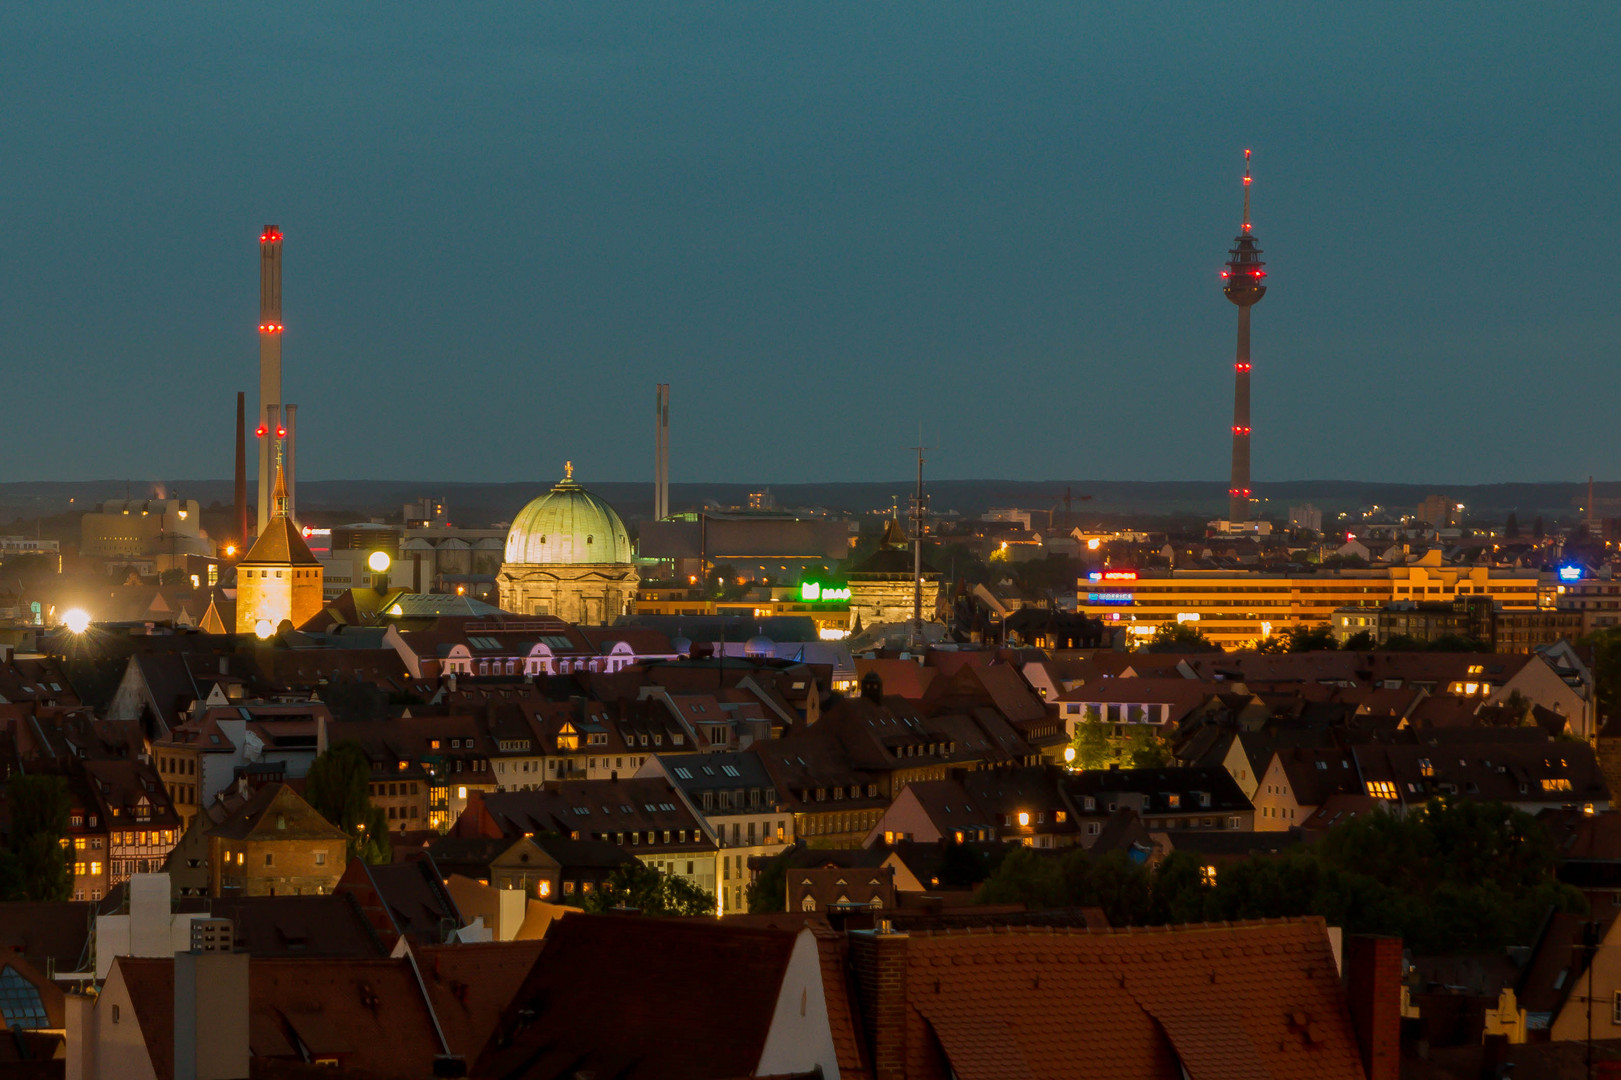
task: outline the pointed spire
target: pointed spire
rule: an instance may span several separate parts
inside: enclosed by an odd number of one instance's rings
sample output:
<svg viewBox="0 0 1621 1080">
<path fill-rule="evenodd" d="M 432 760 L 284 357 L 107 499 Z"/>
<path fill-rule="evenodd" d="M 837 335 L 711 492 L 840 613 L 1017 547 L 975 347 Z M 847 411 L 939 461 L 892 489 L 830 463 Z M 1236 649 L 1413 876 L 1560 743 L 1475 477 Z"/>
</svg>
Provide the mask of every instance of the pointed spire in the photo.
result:
<svg viewBox="0 0 1621 1080">
<path fill-rule="evenodd" d="M 1242 231 L 1247 233 L 1251 230 L 1250 215 L 1250 188 L 1252 181 L 1250 166 L 1251 151 L 1247 148 L 1244 152 L 1245 166 L 1243 181 L 1243 210 Z"/>
<path fill-rule="evenodd" d="M 276 441 L 275 476 L 275 483 L 273 497 L 274 513 L 279 516 L 286 516 L 288 512 L 289 495 L 286 487 L 283 460 L 283 442 L 279 437 Z"/>
</svg>

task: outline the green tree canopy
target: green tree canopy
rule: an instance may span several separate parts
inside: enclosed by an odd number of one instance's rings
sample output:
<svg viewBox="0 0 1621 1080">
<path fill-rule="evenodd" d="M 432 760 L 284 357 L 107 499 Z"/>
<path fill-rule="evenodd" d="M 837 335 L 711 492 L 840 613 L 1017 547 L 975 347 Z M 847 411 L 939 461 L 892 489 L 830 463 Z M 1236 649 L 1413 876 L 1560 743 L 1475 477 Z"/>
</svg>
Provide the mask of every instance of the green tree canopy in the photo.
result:
<svg viewBox="0 0 1621 1080">
<path fill-rule="evenodd" d="M 716 897 L 680 876 L 665 874 L 645 864 L 623 866 L 613 872 L 602 888 L 586 895 L 583 906 L 586 911 L 600 913 L 622 907 L 631 908 L 648 915 L 669 916 L 698 916 L 715 915 L 717 908 Z"/>
<path fill-rule="evenodd" d="M 791 853 L 799 846 L 795 845 L 772 857 L 749 884 L 746 890 L 746 901 L 749 912 L 759 914 L 784 912 L 786 908 L 787 875 Z"/>
<path fill-rule="evenodd" d="M 1165 623 L 1158 627 L 1148 647 L 1150 652 L 1220 652 L 1220 648 L 1203 635 L 1196 627 L 1186 623 Z"/>
<path fill-rule="evenodd" d="M 72 799 L 65 779 L 59 776 L 38 774 L 12 776 L 3 793 L 11 821 L 10 841 L 6 848 L 0 851 L 0 898 L 39 901 L 69 900 L 72 888 L 72 849 L 68 842 L 69 817 Z"/>
<path fill-rule="evenodd" d="M 387 863 L 391 858 L 386 819 L 382 810 L 371 803 L 370 794 L 371 763 L 363 748 L 356 741 L 346 741 L 331 746 L 311 763 L 305 782 L 304 797 L 318 813 L 348 836 L 348 858 L 360 858 L 371 864 Z"/>
<path fill-rule="evenodd" d="M 1309 627 L 1297 626 L 1290 629 L 1287 635 L 1289 653 L 1335 650 L 1338 646 L 1331 629 L 1326 625 Z"/>
<path fill-rule="evenodd" d="M 1110 741 L 1108 724 L 1098 720 L 1081 720 L 1076 723 L 1074 737 L 1071 744 L 1076 753 L 1073 765 L 1080 769 L 1105 769 L 1116 757 Z"/>
<path fill-rule="evenodd" d="M 1165 767 L 1171 763 L 1170 749 L 1153 725 L 1139 723 L 1127 724 L 1124 752 L 1132 768 L 1150 768 Z"/>
<path fill-rule="evenodd" d="M 1348 931 L 1399 935 L 1418 952 L 1437 954 L 1496 950 L 1509 945 L 1529 945 L 1549 911 L 1586 911 L 1583 895 L 1556 879 L 1557 856 L 1542 825 L 1529 815 L 1502 804 L 1436 801 L 1403 817 L 1387 812 L 1366 813 L 1329 830 L 1315 846 L 1209 866 L 1189 852 L 1173 852 L 1150 874 L 1116 853 L 1098 859 L 1076 848 L 1060 854 L 1021 850 L 1009 856 L 979 891 L 983 903 L 1022 903 L 1032 909 L 1066 906 L 1101 906 L 1115 926 L 1316 915 Z"/>
<path fill-rule="evenodd" d="M 1377 643 L 1372 632 L 1367 630 L 1361 630 L 1347 638 L 1343 645 L 1343 649 L 1347 651 L 1372 651 Z"/>
</svg>

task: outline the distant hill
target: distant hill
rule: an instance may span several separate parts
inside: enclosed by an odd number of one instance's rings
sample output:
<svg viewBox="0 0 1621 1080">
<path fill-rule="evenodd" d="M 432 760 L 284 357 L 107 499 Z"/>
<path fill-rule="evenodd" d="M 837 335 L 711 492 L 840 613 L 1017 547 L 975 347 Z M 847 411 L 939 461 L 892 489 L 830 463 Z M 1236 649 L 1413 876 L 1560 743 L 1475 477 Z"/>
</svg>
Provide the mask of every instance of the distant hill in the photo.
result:
<svg viewBox="0 0 1621 1080">
<path fill-rule="evenodd" d="M 1225 512 L 1226 486 L 1218 482 L 947 480 L 927 484 L 933 510 L 975 517 L 991 507 L 1063 510 L 1066 490 L 1072 494 L 1071 510 L 1079 517 L 1213 518 Z M 1443 494 L 1465 504 L 1467 518 L 1497 521 L 1513 510 L 1527 526 L 1533 516 L 1574 518 L 1586 497 L 1586 483 L 1530 483 L 1479 485 L 1421 485 L 1350 481 L 1298 481 L 1261 486 L 1261 516 L 1282 519 L 1292 505 L 1311 502 L 1325 512 L 1325 525 L 1339 513 L 1376 505 L 1409 511 L 1430 494 Z M 524 483 L 459 483 L 380 481 L 302 481 L 299 486 L 300 509 L 314 517 L 333 512 L 361 517 L 398 517 L 404 502 L 428 495 L 445 500 L 454 523 L 476 526 L 509 519 L 528 500 L 548 489 L 551 479 Z M 207 504 L 232 502 L 232 483 L 227 480 L 174 481 L 162 484 L 110 480 L 79 482 L 21 482 L 0 484 L 0 524 L 82 512 L 109 498 L 160 497 L 165 491 Z M 896 499 L 904 509 L 912 485 L 904 479 L 889 483 L 825 483 L 768 485 L 779 507 L 822 507 L 835 512 L 869 513 L 887 511 Z M 718 484 L 672 484 L 671 503 L 676 511 L 699 508 L 709 502 L 728 507 L 747 503 L 749 494 L 764 485 Z M 595 482 L 589 485 L 631 522 L 651 515 L 651 483 Z M 1601 516 L 1621 516 L 1621 481 L 1594 485 Z"/>
</svg>

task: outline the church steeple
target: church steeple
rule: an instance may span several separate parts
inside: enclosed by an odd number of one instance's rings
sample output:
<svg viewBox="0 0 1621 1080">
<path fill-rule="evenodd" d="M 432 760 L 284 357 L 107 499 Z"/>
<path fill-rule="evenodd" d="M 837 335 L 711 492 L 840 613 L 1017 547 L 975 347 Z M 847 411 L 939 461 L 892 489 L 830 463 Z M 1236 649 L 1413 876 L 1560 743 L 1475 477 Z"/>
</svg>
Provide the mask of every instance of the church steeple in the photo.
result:
<svg viewBox="0 0 1621 1080">
<path fill-rule="evenodd" d="M 286 517 L 288 513 L 289 496 L 285 481 L 285 474 L 283 458 L 283 443 L 279 438 L 276 445 L 275 482 L 273 497 L 274 513 L 279 516 Z"/>
</svg>

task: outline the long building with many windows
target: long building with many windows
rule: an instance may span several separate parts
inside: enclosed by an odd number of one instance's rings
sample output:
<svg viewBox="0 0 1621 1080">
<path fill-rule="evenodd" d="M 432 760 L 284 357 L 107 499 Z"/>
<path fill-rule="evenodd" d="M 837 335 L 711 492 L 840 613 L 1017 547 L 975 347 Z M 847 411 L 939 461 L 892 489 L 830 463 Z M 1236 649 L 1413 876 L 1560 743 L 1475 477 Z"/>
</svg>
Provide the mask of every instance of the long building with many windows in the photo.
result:
<svg viewBox="0 0 1621 1080">
<path fill-rule="evenodd" d="M 1149 638 L 1163 624 L 1191 624 L 1214 643 L 1228 648 L 1247 646 L 1267 636 L 1331 623 L 1336 609 L 1355 607 L 1381 608 L 1396 601 L 1448 601 L 1483 595 L 1502 610 L 1533 610 L 1539 607 L 1539 574 L 1535 569 L 1511 570 L 1443 565 L 1434 552 L 1423 561 L 1409 565 L 1296 573 L 1272 573 L 1237 570 L 1106 570 L 1079 580 L 1079 607 L 1088 616 L 1102 619 L 1108 629 L 1124 628 L 1129 642 Z"/>
</svg>

